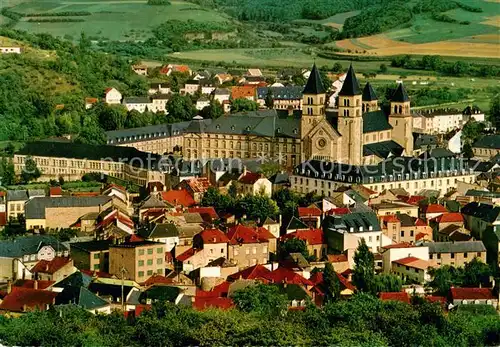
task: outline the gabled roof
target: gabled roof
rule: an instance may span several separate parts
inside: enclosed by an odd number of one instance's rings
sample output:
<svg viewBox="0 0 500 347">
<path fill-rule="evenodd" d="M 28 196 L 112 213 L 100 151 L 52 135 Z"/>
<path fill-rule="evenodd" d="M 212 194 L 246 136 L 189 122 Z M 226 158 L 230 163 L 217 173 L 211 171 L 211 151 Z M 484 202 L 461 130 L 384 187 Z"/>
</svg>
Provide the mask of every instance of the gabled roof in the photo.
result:
<svg viewBox="0 0 500 347">
<path fill-rule="evenodd" d="M 461 210 L 462 214 L 475 217 L 489 223 L 492 223 L 500 219 L 500 206 L 496 206 L 488 204 L 475 202 L 471 202 L 463 207 Z"/>
<path fill-rule="evenodd" d="M 214 207 L 195 207 L 193 208 L 188 208 L 188 212 L 191 213 L 198 213 L 201 215 L 205 214 L 209 215 L 212 219 L 218 219 L 219 217 Z"/>
<path fill-rule="evenodd" d="M 146 287 L 147 287 L 158 284 L 171 284 L 173 283 L 173 279 L 172 278 L 168 278 L 159 274 L 153 274 L 153 275 L 146 280 L 146 281 L 141 284 Z"/>
<path fill-rule="evenodd" d="M 310 281 L 302 276 L 296 273 L 289 269 L 283 267 L 279 267 L 279 268 L 273 271 L 268 274 L 264 275 L 265 279 L 273 283 L 301 284 L 304 285 L 313 286 L 314 284 Z"/>
<path fill-rule="evenodd" d="M 294 216 L 293 216 L 289 222 L 289 223 L 286 229 L 288 230 L 307 229 L 308 227 L 307 225 Z"/>
<path fill-rule="evenodd" d="M 31 270 L 32 273 L 42 273 L 53 274 L 58 271 L 65 266 L 71 263 L 72 259 L 68 257 L 55 257 L 50 261 L 44 260 L 40 260 Z"/>
<path fill-rule="evenodd" d="M 385 159 L 389 158 L 391 155 L 395 157 L 401 156 L 404 151 L 404 148 L 396 142 L 392 140 L 367 144 L 363 145 L 363 155 L 366 156 L 374 155 L 380 158 Z"/>
<path fill-rule="evenodd" d="M 430 204 L 422 207 L 422 211 L 424 214 L 435 213 L 447 213 L 448 211 L 445 207 L 439 204 Z"/>
<path fill-rule="evenodd" d="M 56 283 L 55 283 L 54 287 L 60 288 L 69 287 L 67 286 L 74 287 L 87 287 L 87 289 L 92 281 L 92 277 L 82 272 L 78 271 L 67 277 Z"/>
<path fill-rule="evenodd" d="M 485 148 L 500 149 L 500 134 L 496 134 L 498 135 L 487 135 L 476 141 L 472 146 L 472 147 L 481 148 Z"/>
<path fill-rule="evenodd" d="M 196 236 L 198 236 L 202 238 L 204 244 L 213 244 L 224 243 L 228 243 L 229 241 L 228 237 L 222 231 L 218 229 L 213 228 L 211 229 L 206 229 L 201 232 Z"/>
<path fill-rule="evenodd" d="M 25 214 L 27 219 L 45 219 L 46 208 L 63 208 L 90 207 L 103 205 L 112 200 L 112 198 L 108 196 L 82 197 L 66 196 L 61 197 L 36 197 L 29 200 L 25 206 Z"/>
<path fill-rule="evenodd" d="M 150 231 L 146 231 L 141 233 L 141 236 L 151 239 L 177 237 L 179 236 L 179 232 L 177 226 L 173 223 L 157 223 L 159 224 L 155 224 L 154 228 Z"/>
<path fill-rule="evenodd" d="M 403 83 L 398 83 L 398 86 L 391 98 L 391 101 L 396 102 L 406 102 L 410 101 L 410 100 L 406 91 L 403 85 Z"/>
<path fill-rule="evenodd" d="M 202 297 L 227 297 L 227 295 L 229 291 L 230 283 L 226 281 L 223 281 L 223 282 L 217 285 L 209 291 L 205 291 L 198 288 L 196 290 L 196 295 L 195 295 L 197 298 Z"/>
<path fill-rule="evenodd" d="M 54 250 L 62 252 L 69 250 L 62 243 L 53 237 L 49 235 L 32 235 L 34 236 L 19 237 L 12 240 L 3 240 L 0 244 L 0 257 L 13 258 L 20 257 L 27 255 L 36 254 L 42 247 L 47 246 L 51 246 Z"/>
<path fill-rule="evenodd" d="M 463 300 L 499 300 L 493 293 L 492 289 L 486 288 L 465 288 L 452 287 L 450 290 L 450 294 L 452 299 Z"/>
<path fill-rule="evenodd" d="M 233 280 L 244 279 L 249 280 L 260 279 L 264 279 L 267 275 L 271 273 L 272 272 L 262 265 L 258 264 L 253 266 L 252 266 L 233 274 L 229 276 L 228 275 L 228 279 Z"/>
<path fill-rule="evenodd" d="M 86 287 L 77 287 L 69 286 L 64 288 L 62 292 L 59 293 L 56 298 L 56 304 L 59 305 L 70 304 L 74 304 L 88 310 L 91 310 L 99 308 L 110 305 L 107 301 L 101 298 L 87 289 Z"/>
<path fill-rule="evenodd" d="M 26 288 L 35 289 L 35 281 L 36 283 L 37 289 L 42 290 L 47 288 L 51 286 L 55 283 L 54 281 L 42 280 L 28 280 L 18 279 L 11 285 L 14 287 L 21 287 Z"/>
<path fill-rule="evenodd" d="M 257 228 L 253 228 L 239 224 L 230 228 L 227 233 L 227 236 L 231 245 L 246 244 L 259 243 L 264 242 L 268 242 L 269 240 L 268 238 L 258 232 L 257 233 Z"/>
<path fill-rule="evenodd" d="M 430 265 L 429 262 L 415 257 L 410 256 L 401 259 L 395 260 L 392 262 L 397 264 L 415 268 L 422 270 L 426 270 Z"/>
<path fill-rule="evenodd" d="M 308 229 L 304 230 L 298 230 L 294 232 L 284 235 L 281 238 L 282 241 L 295 238 L 305 241 L 309 245 L 316 245 L 325 244 L 326 242 L 323 231 L 322 229 Z"/>
<path fill-rule="evenodd" d="M 486 249 L 482 241 L 465 241 L 461 242 L 431 242 L 423 244 L 429 248 L 429 253 L 460 253 L 471 252 L 469 253 L 478 252 L 486 252 Z"/>
<path fill-rule="evenodd" d="M 257 173 L 247 172 L 247 173 L 239 178 L 239 183 L 243 184 L 247 184 L 252 185 L 256 183 L 259 179 L 263 178 L 263 175 L 259 173 Z"/>
<path fill-rule="evenodd" d="M 346 75 L 343 85 L 339 93 L 339 96 L 349 96 L 360 95 L 361 93 L 360 87 L 353 68 L 351 64 Z"/>
<path fill-rule="evenodd" d="M 54 304 L 55 299 L 58 294 L 57 292 L 18 287 L 13 287 L 11 292 L 5 296 L 0 304 L 0 310 L 4 310 L 14 312 L 24 312 L 24 306 L 31 310 L 37 308 L 42 311 L 46 310 L 46 305 L 50 305 Z"/>
<path fill-rule="evenodd" d="M 406 242 L 402 242 L 400 243 L 392 244 L 381 247 L 384 249 L 401 248 L 410 248 L 415 247 L 414 245 Z"/>
<path fill-rule="evenodd" d="M 176 258 L 178 261 L 183 262 L 187 260 L 193 256 L 197 253 L 201 251 L 200 249 L 189 248 L 189 249 L 177 256 Z"/>
<path fill-rule="evenodd" d="M 406 292 L 382 292 L 379 294 L 379 298 L 383 301 L 398 301 L 410 304 L 410 297 L 408 293 Z"/>
<path fill-rule="evenodd" d="M 377 96 L 373 88 L 369 82 L 367 82 L 363 90 L 362 99 L 362 101 L 373 101 L 378 100 Z"/>
<path fill-rule="evenodd" d="M 375 111 L 366 112 L 362 114 L 363 120 L 363 133 L 367 133 L 383 131 L 393 129 L 392 125 L 389 123 L 388 118 L 385 113 L 381 110 L 373 110 Z"/>
<path fill-rule="evenodd" d="M 109 246 L 112 242 L 112 240 L 99 240 L 95 241 L 81 242 L 74 243 L 70 243 L 70 248 L 75 248 L 87 252 L 102 251 L 109 250 Z"/>
<path fill-rule="evenodd" d="M 164 202 L 165 201 L 166 201 L 175 206 L 180 205 L 184 207 L 190 207 L 196 204 L 195 200 L 193 198 L 186 189 L 173 189 L 165 192 L 161 192 L 161 196 Z"/>
<path fill-rule="evenodd" d="M 153 195 L 148 196 L 143 202 L 140 207 L 141 209 L 158 208 L 165 208 L 169 206 L 164 202 L 160 200 L 155 195 L 151 194 Z"/>
<path fill-rule="evenodd" d="M 462 214 L 457 212 L 453 213 L 449 212 L 451 213 L 445 213 L 433 219 L 438 223 L 457 223 L 464 222 L 464 218 Z"/>
<path fill-rule="evenodd" d="M 319 208 L 315 207 L 299 207 L 297 208 L 298 212 L 298 216 L 301 217 L 306 217 L 310 216 L 319 217 L 321 216 L 322 212 Z"/>
<path fill-rule="evenodd" d="M 318 69 L 317 68 L 315 63 L 312 68 L 311 72 L 305 87 L 303 91 L 303 94 L 314 94 L 314 95 L 327 93 L 326 92 L 326 88 L 325 88 Z"/>
</svg>

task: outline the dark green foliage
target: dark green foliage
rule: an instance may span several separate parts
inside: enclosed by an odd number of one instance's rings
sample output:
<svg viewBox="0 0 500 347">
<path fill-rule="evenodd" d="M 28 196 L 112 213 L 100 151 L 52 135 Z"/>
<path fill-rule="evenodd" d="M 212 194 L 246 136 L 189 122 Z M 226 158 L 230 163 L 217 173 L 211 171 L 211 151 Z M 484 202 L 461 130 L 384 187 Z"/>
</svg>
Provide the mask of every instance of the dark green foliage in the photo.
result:
<svg viewBox="0 0 500 347">
<path fill-rule="evenodd" d="M 268 109 L 273 109 L 274 104 L 273 93 L 271 88 L 269 88 L 265 97 L 265 104 Z"/>
<path fill-rule="evenodd" d="M 305 241 L 302 240 L 297 238 L 291 238 L 283 242 L 282 241 L 279 245 L 278 252 L 279 256 L 281 259 L 285 259 L 292 253 L 300 253 L 307 259 L 309 258 L 309 254 Z"/>
<path fill-rule="evenodd" d="M 258 110 L 259 104 L 254 101 L 247 99 L 242 98 L 238 98 L 238 99 L 232 101 L 231 106 L 231 113 L 234 113 L 248 111 L 254 111 Z"/>
<path fill-rule="evenodd" d="M 201 116 L 206 119 L 215 119 L 221 117 L 224 113 L 223 107 L 222 106 L 218 100 L 212 100 L 209 106 L 207 106 L 200 111 L 200 116 Z"/>
<path fill-rule="evenodd" d="M 381 73 L 385 73 L 389 70 L 388 69 L 386 64 L 381 64 L 380 67 L 380 69 L 379 69 Z"/>
<path fill-rule="evenodd" d="M 15 175 L 14 166 L 12 160 L 4 157 L 3 156 L 0 160 L 0 186 L 6 186 L 11 185 L 15 183 Z"/>
<path fill-rule="evenodd" d="M 36 162 L 34 161 L 32 157 L 28 156 L 25 160 L 25 164 L 21 174 L 21 178 L 22 182 L 27 183 L 31 181 L 35 180 L 41 176 L 41 172 L 37 166 Z"/>
<path fill-rule="evenodd" d="M 257 284 L 259 285 L 252 285 L 242 290 L 236 291 L 233 296 L 234 302 L 239 309 L 244 312 L 251 312 L 266 316 L 280 316 L 286 313 L 287 305 L 287 297 L 281 294 L 277 286 L 271 285 Z"/>
<path fill-rule="evenodd" d="M 359 244 L 354 256 L 354 260 L 355 264 L 353 271 L 353 282 L 356 287 L 359 291 L 366 292 L 373 292 L 373 286 L 375 273 L 374 258 L 373 252 L 371 252 L 366 244 L 365 240 L 362 238 L 359 242 Z"/>
<path fill-rule="evenodd" d="M 496 94 L 492 99 L 490 105 L 490 120 L 496 129 L 500 129 L 500 94 Z"/>
<path fill-rule="evenodd" d="M 332 266 L 329 261 L 325 266 L 323 273 L 323 278 L 325 290 L 326 291 L 325 295 L 326 301 L 337 300 L 340 298 L 340 292 L 341 290 L 340 285 L 340 281 Z"/>
<path fill-rule="evenodd" d="M 268 197 L 264 195 L 247 195 L 235 201 L 235 212 L 236 216 L 240 217 L 245 216 L 251 220 L 258 220 L 263 222 L 267 217 L 275 218 L 278 214 L 279 210 L 275 201 Z"/>
<path fill-rule="evenodd" d="M 191 120 L 195 116 L 197 111 L 189 95 L 184 96 L 179 94 L 174 94 L 167 103 L 166 107 L 169 117 L 173 117 L 177 120 L 184 121 Z"/>
<path fill-rule="evenodd" d="M 26 20 L 26 22 L 45 23 L 55 23 L 62 22 L 60 23 L 71 22 L 85 22 L 85 20 L 80 18 L 43 18 L 37 17 L 39 18 L 31 18 Z"/>
</svg>

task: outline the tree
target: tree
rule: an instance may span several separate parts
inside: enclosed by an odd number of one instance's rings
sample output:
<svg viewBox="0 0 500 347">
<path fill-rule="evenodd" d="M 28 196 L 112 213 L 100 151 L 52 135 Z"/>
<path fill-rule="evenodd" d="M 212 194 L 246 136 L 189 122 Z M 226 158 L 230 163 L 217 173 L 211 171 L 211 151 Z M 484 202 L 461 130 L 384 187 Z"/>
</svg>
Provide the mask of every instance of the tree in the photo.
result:
<svg viewBox="0 0 500 347">
<path fill-rule="evenodd" d="M 236 199 L 238 195 L 238 190 L 237 185 L 239 184 L 235 181 L 233 181 L 229 187 L 228 190 L 228 194 L 231 198 Z"/>
<path fill-rule="evenodd" d="M 500 94 L 496 94 L 492 99 L 490 105 L 490 120 L 495 128 L 498 130 L 500 129 Z"/>
<path fill-rule="evenodd" d="M 463 276 L 462 269 L 447 265 L 444 265 L 438 268 L 431 268 L 427 271 L 432 278 L 432 281 L 428 283 L 428 286 L 434 290 L 438 294 L 443 296 L 447 295 L 452 285 L 458 286 L 462 284 Z"/>
<path fill-rule="evenodd" d="M 333 268 L 332 264 L 329 261 L 325 266 L 323 273 L 323 279 L 324 285 L 326 292 L 326 301 L 337 300 L 340 298 L 340 292 L 341 290 L 340 285 L 340 281 L 338 277 Z"/>
<path fill-rule="evenodd" d="M 489 278 L 492 273 L 491 269 L 489 265 L 482 262 L 481 259 L 476 257 L 471 261 L 465 264 L 463 274 L 463 286 L 478 287 L 481 285 L 485 285 L 489 283 Z"/>
<path fill-rule="evenodd" d="M 41 176 L 41 172 L 38 168 L 36 163 L 31 156 L 27 156 L 25 160 L 25 165 L 21 174 L 21 178 L 23 182 L 28 183 L 31 181 L 35 180 Z"/>
<path fill-rule="evenodd" d="M 224 113 L 223 107 L 222 106 L 218 100 L 212 100 L 209 105 L 203 108 L 200 113 L 201 116 L 206 119 L 215 119 L 221 117 Z"/>
<path fill-rule="evenodd" d="M 95 145 L 100 145 L 106 143 L 106 135 L 103 130 L 93 116 L 88 116 L 84 118 L 83 125 L 78 136 L 74 142 Z"/>
<path fill-rule="evenodd" d="M 380 66 L 379 72 L 380 71 L 382 73 L 386 73 L 388 70 L 388 68 L 386 64 L 382 63 Z"/>
<path fill-rule="evenodd" d="M 291 238 L 286 240 L 286 241 L 279 244 L 278 254 L 281 259 L 285 259 L 292 253 L 300 253 L 307 259 L 309 258 L 309 254 L 305 241 L 302 240 L 297 238 Z"/>
<path fill-rule="evenodd" d="M 466 142 L 463 147 L 462 151 L 465 158 L 469 159 L 473 157 L 474 157 L 473 148 L 472 150 L 472 145 L 468 142 Z"/>
<path fill-rule="evenodd" d="M 343 71 L 343 67 L 341 63 L 337 62 L 335 63 L 334 64 L 332 68 L 332 72 L 335 73 L 339 73 Z"/>
<path fill-rule="evenodd" d="M 353 271 L 353 282 L 359 291 L 366 292 L 372 292 L 373 288 L 375 272 L 374 257 L 373 253 L 371 252 L 365 242 L 363 237 L 359 242 L 358 247 L 354 255 L 354 263 L 355 263 Z"/>
<path fill-rule="evenodd" d="M 288 301 L 287 297 L 279 292 L 279 288 L 275 285 L 256 284 L 258 285 L 251 285 L 241 290 L 235 292 L 232 298 L 237 308 L 242 311 L 247 312 L 253 312 L 260 315 L 267 316 L 281 316 L 287 311 Z"/>
<path fill-rule="evenodd" d="M 179 121 L 184 121 L 191 120 L 195 116 L 197 111 L 193 104 L 192 100 L 189 96 L 185 96 L 178 94 L 174 94 L 166 104 L 166 109 L 169 116 Z"/>
<path fill-rule="evenodd" d="M 203 197 L 201 201 L 201 205 L 204 206 L 214 207 L 216 211 L 227 211 L 231 210 L 233 204 L 232 200 L 229 196 L 221 194 L 217 188 L 213 187 L 209 187 Z"/>
<path fill-rule="evenodd" d="M 258 103 L 255 102 L 251 100 L 243 98 L 239 98 L 234 100 L 233 100 L 231 104 L 231 113 L 234 113 L 248 111 L 254 111 L 258 110 L 259 106 Z"/>
<path fill-rule="evenodd" d="M 270 197 L 263 195 L 257 194 L 259 195 L 247 195 L 240 199 L 236 203 L 236 215 L 240 217 L 246 215 L 247 219 L 264 221 L 268 217 L 272 218 L 278 214 L 279 210 L 275 201 L 273 201 Z"/>
<path fill-rule="evenodd" d="M 271 88 L 268 88 L 267 93 L 265 97 L 265 104 L 268 109 L 273 109 L 274 103 L 274 101 L 273 92 Z"/>
<path fill-rule="evenodd" d="M 402 279 L 396 275 L 390 274 L 379 274 L 374 277 L 374 282 L 373 286 L 372 293 L 375 294 L 382 292 L 398 292 L 402 290 Z"/>
<path fill-rule="evenodd" d="M 127 115 L 127 110 L 121 105 L 109 105 L 104 103 L 100 103 L 92 108 L 90 114 L 95 116 L 95 119 L 97 119 L 100 126 L 106 131 L 110 131 L 124 128 Z"/>
<path fill-rule="evenodd" d="M 4 186 L 11 185 L 15 183 L 15 176 L 14 165 L 12 161 L 4 157 L 2 157 L 0 161 L 0 186 Z"/>
</svg>

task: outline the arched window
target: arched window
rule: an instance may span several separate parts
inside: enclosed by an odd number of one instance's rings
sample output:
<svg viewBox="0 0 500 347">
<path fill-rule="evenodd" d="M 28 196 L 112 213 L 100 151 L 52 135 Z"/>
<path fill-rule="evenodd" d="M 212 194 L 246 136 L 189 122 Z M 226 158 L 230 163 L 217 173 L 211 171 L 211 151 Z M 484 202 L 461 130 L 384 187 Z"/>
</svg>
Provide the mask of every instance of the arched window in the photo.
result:
<svg viewBox="0 0 500 347">
<path fill-rule="evenodd" d="M 397 112 L 397 107 L 395 104 L 393 113 L 396 114 Z"/>
<path fill-rule="evenodd" d="M 346 110 L 346 114 L 348 118 L 349 116 L 349 110 Z"/>
<path fill-rule="evenodd" d="M 402 114 L 402 109 L 403 109 L 401 105 L 399 107 L 399 114 Z"/>
<path fill-rule="evenodd" d="M 347 99 L 347 104 L 348 108 L 350 105 L 350 101 L 351 100 Z"/>
<path fill-rule="evenodd" d="M 363 102 L 362 107 L 362 112 L 365 112 L 365 105 Z"/>
</svg>

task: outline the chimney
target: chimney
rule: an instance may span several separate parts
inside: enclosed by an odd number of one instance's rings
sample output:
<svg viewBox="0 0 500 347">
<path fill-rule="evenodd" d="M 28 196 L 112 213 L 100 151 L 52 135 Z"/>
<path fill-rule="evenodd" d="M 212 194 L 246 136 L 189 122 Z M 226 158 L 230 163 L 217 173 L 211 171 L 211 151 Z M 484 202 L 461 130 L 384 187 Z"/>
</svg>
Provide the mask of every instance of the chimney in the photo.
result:
<svg viewBox="0 0 500 347">
<path fill-rule="evenodd" d="M 38 289 L 38 280 L 34 280 L 33 288 L 36 290 Z"/>
</svg>

